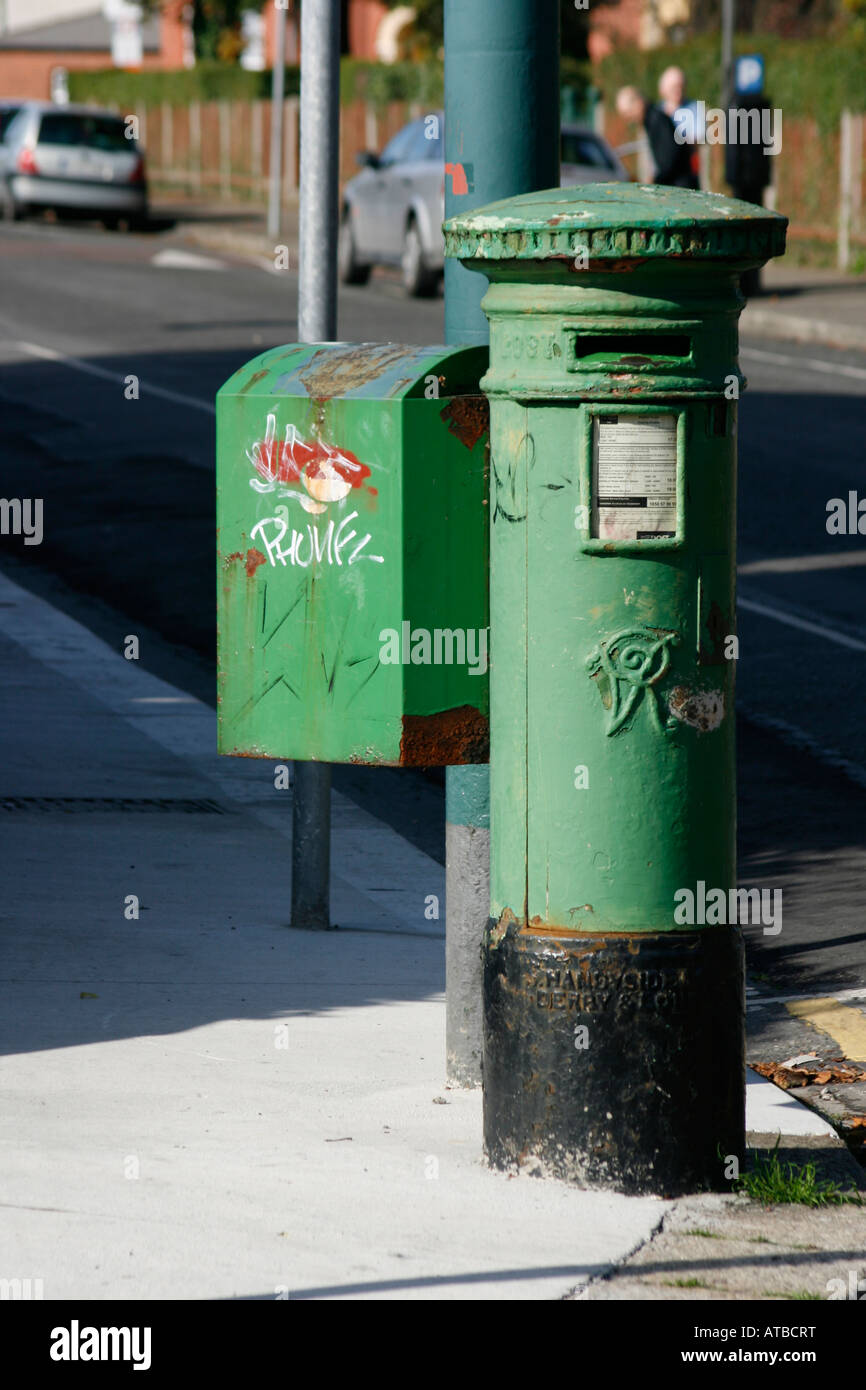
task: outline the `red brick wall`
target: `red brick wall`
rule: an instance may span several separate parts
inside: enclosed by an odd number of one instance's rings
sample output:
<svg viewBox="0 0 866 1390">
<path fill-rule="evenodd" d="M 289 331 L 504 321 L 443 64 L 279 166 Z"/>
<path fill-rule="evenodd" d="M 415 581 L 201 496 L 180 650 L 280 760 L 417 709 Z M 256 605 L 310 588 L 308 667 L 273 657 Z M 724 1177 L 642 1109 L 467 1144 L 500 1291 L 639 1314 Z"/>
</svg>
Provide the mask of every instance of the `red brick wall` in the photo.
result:
<svg viewBox="0 0 866 1390">
<path fill-rule="evenodd" d="M 69 72 L 111 67 L 110 51 L 102 50 L 89 51 L 47 50 L 0 50 L 0 98 L 19 97 L 37 100 L 50 99 L 50 73 L 56 66 L 65 67 Z M 140 70 L 168 70 L 181 68 L 183 64 L 183 27 L 181 15 L 186 0 L 168 0 L 160 16 L 160 53 L 144 53 Z"/>
<path fill-rule="evenodd" d="M 160 46 L 161 51 L 160 56 L 161 61 L 158 65 L 170 70 L 183 67 L 183 26 L 181 15 L 188 0 L 165 0 L 164 6 L 160 13 L 159 20 Z"/>
<path fill-rule="evenodd" d="M 606 56 L 617 46 L 636 46 L 639 41 L 644 0 L 619 0 L 618 5 L 589 7 L 590 32 L 588 38 L 588 48 L 591 61 L 596 62 Z"/>
<path fill-rule="evenodd" d="M 110 67 L 110 55 L 103 50 L 94 52 L 53 50 L 21 51 L 0 50 L 0 98 L 50 99 L 50 73 L 55 67 L 62 66 L 70 72 Z M 145 54 L 141 70 L 152 70 L 167 66 L 158 54 Z"/>
<path fill-rule="evenodd" d="M 376 32 L 382 19 L 387 13 L 387 7 L 378 0 L 350 0 L 348 15 L 348 29 L 349 51 L 352 56 L 373 61 L 376 57 L 374 44 Z"/>
</svg>

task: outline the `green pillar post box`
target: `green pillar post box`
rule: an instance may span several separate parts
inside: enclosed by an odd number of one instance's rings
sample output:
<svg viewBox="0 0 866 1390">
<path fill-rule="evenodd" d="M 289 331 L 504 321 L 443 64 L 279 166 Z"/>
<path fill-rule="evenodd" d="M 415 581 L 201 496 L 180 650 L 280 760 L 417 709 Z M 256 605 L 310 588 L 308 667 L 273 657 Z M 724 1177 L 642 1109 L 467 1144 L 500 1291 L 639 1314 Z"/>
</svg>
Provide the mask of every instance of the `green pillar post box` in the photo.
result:
<svg viewBox="0 0 866 1390">
<path fill-rule="evenodd" d="M 446 223 L 446 253 L 489 277 L 490 367 L 481 384 L 491 403 L 491 917 L 485 941 L 484 1126 L 486 1154 L 495 1166 L 530 1163 L 537 1171 L 627 1191 L 675 1192 L 722 1185 L 727 1156 L 741 1156 L 744 1144 L 744 994 L 742 937 L 738 926 L 689 921 L 682 890 L 735 889 L 734 632 L 736 472 L 737 330 L 740 273 L 783 251 L 785 218 L 723 197 L 669 188 L 597 184 L 544 191 L 490 205 Z"/>
<path fill-rule="evenodd" d="M 477 386 L 488 359 L 486 348 L 411 347 L 395 344 L 301 344 L 275 348 L 243 366 L 217 395 L 218 573 L 218 748 L 222 754 L 313 761 L 424 765 L 476 762 L 486 758 L 488 745 L 487 606 L 487 403 Z"/>
</svg>

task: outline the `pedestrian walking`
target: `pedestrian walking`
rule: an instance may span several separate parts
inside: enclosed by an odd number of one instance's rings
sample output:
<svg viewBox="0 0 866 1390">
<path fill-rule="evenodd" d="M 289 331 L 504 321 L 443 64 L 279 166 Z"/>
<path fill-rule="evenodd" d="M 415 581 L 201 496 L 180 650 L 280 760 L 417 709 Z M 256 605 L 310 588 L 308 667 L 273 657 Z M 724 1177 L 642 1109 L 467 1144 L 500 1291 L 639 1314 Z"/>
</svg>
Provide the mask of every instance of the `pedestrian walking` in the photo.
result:
<svg viewBox="0 0 866 1390">
<path fill-rule="evenodd" d="M 704 138 L 704 130 L 699 127 L 699 109 L 696 103 L 686 99 L 686 79 L 683 70 L 675 65 L 664 69 L 658 84 L 659 103 L 662 109 L 674 122 L 675 137 L 679 143 L 684 143 L 689 150 L 690 169 L 696 180 L 695 187 L 700 188 L 700 155 L 699 150 Z"/>
<path fill-rule="evenodd" d="M 617 112 L 625 119 L 641 125 L 646 133 L 655 170 L 653 182 L 658 185 L 672 186 L 694 189 L 698 188 L 698 181 L 691 168 L 691 153 L 688 145 L 677 141 L 673 119 L 660 106 L 652 104 L 634 87 L 630 86 L 621 89 L 617 94 L 616 103 Z"/>
<path fill-rule="evenodd" d="M 742 93 L 735 90 L 728 115 L 728 136 L 725 146 L 725 177 L 731 188 L 733 198 L 763 206 L 765 189 L 771 184 L 771 170 L 770 157 L 764 145 L 764 117 L 760 114 L 770 108 L 770 101 L 760 93 Z M 761 293 L 760 269 L 746 271 L 741 278 L 741 289 L 748 298 Z M 740 113 L 758 113 L 742 118 Z"/>
</svg>

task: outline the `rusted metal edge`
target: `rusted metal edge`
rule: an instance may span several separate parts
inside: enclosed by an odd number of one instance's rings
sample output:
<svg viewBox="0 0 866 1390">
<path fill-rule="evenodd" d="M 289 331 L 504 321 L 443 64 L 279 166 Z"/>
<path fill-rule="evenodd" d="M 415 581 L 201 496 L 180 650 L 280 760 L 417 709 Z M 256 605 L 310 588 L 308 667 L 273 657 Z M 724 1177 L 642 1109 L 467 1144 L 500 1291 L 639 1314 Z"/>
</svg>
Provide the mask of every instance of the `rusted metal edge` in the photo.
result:
<svg viewBox="0 0 866 1390">
<path fill-rule="evenodd" d="M 400 764 L 408 766 L 435 766 L 486 763 L 489 758 L 489 720 L 474 707 L 465 705 L 427 715 L 403 715 L 400 749 Z"/>
</svg>

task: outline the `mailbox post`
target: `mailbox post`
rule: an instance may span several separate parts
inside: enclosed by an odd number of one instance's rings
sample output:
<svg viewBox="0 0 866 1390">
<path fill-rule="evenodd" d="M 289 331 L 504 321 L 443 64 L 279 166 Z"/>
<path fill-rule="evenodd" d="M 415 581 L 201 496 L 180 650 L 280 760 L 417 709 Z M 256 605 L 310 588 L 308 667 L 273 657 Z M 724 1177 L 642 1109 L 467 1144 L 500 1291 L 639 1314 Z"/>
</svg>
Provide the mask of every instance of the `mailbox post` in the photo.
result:
<svg viewBox="0 0 866 1390">
<path fill-rule="evenodd" d="M 729 637 L 735 633 L 736 403 L 743 380 L 737 366 L 738 276 L 784 250 L 785 218 L 717 195 L 625 183 L 539 192 L 489 205 L 446 223 L 446 253 L 489 277 L 490 367 L 481 384 L 491 403 L 491 914 L 484 944 L 484 1143 L 489 1162 L 632 1192 L 674 1193 L 722 1185 L 726 1160 L 744 1148 L 744 994 L 742 937 L 737 925 L 682 926 L 675 917 L 678 890 L 735 886 L 734 662 Z"/>
</svg>

